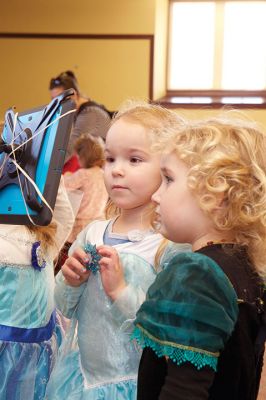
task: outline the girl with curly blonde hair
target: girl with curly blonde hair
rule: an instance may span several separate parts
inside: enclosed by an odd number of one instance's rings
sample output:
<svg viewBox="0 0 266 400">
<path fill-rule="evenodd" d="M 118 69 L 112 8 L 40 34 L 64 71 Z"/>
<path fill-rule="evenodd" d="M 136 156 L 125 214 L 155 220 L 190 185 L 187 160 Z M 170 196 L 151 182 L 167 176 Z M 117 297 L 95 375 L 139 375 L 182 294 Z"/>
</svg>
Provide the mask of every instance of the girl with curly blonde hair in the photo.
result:
<svg viewBox="0 0 266 400">
<path fill-rule="evenodd" d="M 155 140 L 155 149 L 165 152 L 161 162 L 163 182 L 152 198 L 157 204 L 157 212 L 160 231 L 166 238 L 179 243 L 189 242 L 194 252 L 179 254 L 173 257 L 149 289 L 146 299 L 137 314 L 135 330 L 133 336 L 144 349 L 139 369 L 138 388 L 138 400 L 202 399 L 221 400 L 227 399 L 242 400 L 255 400 L 258 392 L 263 358 L 266 327 L 264 305 L 265 298 L 264 287 L 266 272 L 265 254 L 266 250 L 266 135 L 252 123 L 236 119 L 225 113 L 222 117 L 199 121 L 185 121 Z"/>
</svg>

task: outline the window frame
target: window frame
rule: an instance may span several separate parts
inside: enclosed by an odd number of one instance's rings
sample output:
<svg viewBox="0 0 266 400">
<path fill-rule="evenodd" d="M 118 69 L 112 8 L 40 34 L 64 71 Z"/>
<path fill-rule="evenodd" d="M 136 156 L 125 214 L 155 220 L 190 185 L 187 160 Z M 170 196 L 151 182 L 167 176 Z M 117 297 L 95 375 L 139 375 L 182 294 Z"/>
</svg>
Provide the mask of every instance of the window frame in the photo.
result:
<svg viewBox="0 0 266 400">
<path fill-rule="evenodd" d="M 168 89 L 169 65 L 170 54 L 169 50 L 170 42 L 170 31 L 171 9 L 173 3 L 178 2 L 178 0 L 169 0 L 168 11 L 168 27 L 167 50 L 167 58 L 166 95 L 156 101 L 170 108 L 196 108 L 203 107 L 219 108 L 225 106 L 230 106 L 240 108 L 255 108 L 257 109 L 266 108 L 266 90 L 234 90 L 214 89 L 192 90 L 194 89 L 184 90 L 178 90 Z M 202 2 L 203 0 L 179 0 L 183 2 Z M 207 1 L 212 1 L 218 3 L 223 3 L 227 0 L 205 0 Z M 261 98 L 261 102 L 256 103 L 256 98 Z M 237 102 L 235 98 L 241 98 L 241 101 Z M 251 1 L 249 0 L 231 0 L 234 1 Z M 224 102 L 223 98 L 227 97 L 228 101 Z M 182 98 L 186 98 L 186 101 L 182 102 Z M 208 101 L 204 102 L 204 98 L 208 98 Z M 230 102 L 230 98 L 232 98 L 232 102 Z"/>
</svg>

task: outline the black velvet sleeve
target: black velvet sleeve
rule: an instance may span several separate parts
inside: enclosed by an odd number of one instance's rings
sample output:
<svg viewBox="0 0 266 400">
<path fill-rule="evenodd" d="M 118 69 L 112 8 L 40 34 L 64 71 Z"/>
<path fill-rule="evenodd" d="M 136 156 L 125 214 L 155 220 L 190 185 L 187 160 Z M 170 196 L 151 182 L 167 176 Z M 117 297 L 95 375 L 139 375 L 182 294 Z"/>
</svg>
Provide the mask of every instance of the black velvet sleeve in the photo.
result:
<svg viewBox="0 0 266 400">
<path fill-rule="evenodd" d="M 139 367 L 138 377 L 137 394 L 137 400 L 158 400 L 161 390 L 161 389 L 164 384 L 165 378 L 167 371 L 167 363 L 165 357 L 158 358 L 154 352 L 149 348 L 144 348 Z"/>
<path fill-rule="evenodd" d="M 209 398 L 209 394 L 208 390 L 211 386 L 215 375 L 214 371 L 208 367 L 205 367 L 199 370 L 193 365 L 188 363 L 178 366 L 170 360 L 166 361 L 165 357 L 158 358 L 151 348 L 145 348 L 143 352 L 139 368 L 138 383 L 138 391 L 137 400 L 205 400 Z"/>
<path fill-rule="evenodd" d="M 215 374 L 215 372 L 208 367 L 205 367 L 198 371 L 192 364 L 186 363 L 179 366 L 169 360 L 168 363 L 167 373 L 165 379 L 164 385 L 162 387 L 160 395 L 158 399 L 161 400 L 206 400 L 209 398 L 209 394 L 208 390 L 212 384 Z"/>
</svg>

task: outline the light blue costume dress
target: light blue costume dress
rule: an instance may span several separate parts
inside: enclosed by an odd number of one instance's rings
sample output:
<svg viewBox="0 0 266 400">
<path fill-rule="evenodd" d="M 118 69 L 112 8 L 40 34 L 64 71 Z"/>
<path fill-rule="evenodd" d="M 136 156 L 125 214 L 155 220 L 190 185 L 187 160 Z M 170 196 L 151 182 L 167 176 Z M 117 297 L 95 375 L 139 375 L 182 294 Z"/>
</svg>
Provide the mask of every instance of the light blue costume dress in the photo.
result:
<svg viewBox="0 0 266 400">
<path fill-rule="evenodd" d="M 162 238 L 162 236 L 151 231 L 144 232 L 132 231 L 126 236 L 119 235 L 112 233 L 112 221 L 95 221 L 86 228 L 79 236 L 70 250 L 70 254 L 75 247 L 84 247 L 87 242 L 98 245 L 105 244 L 111 245 L 117 249 L 124 269 L 127 286 L 121 295 L 115 302 L 111 301 L 104 291 L 99 273 L 91 274 L 87 282 L 76 288 L 66 285 L 62 275 L 58 274 L 55 294 L 56 304 L 64 315 L 69 318 L 77 317 L 76 337 L 74 326 L 70 332 L 70 336 L 62 348 L 62 354 L 49 382 L 47 396 L 49 400 L 65 399 L 78 400 L 134 400 L 136 396 L 136 380 L 141 351 L 134 343 L 130 342 L 130 336 L 136 312 L 144 300 L 147 289 L 155 279 L 154 258 Z"/>
<path fill-rule="evenodd" d="M 55 250 L 43 255 L 36 237 L 25 226 L 7 225 L 0 225 L 0 400 L 39 400 L 44 399 L 47 382 L 54 364 L 58 346 L 61 340 L 61 331 L 56 321 L 54 309 L 54 287 L 53 258 L 58 254 Z M 55 239 L 57 248 L 62 246 L 71 229 L 73 222 L 73 214 L 65 191 L 60 187 L 55 210 L 54 219 L 57 223 L 58 228 Z M 59 222 L 64 220 L 64 224 Z"/>
</svg>

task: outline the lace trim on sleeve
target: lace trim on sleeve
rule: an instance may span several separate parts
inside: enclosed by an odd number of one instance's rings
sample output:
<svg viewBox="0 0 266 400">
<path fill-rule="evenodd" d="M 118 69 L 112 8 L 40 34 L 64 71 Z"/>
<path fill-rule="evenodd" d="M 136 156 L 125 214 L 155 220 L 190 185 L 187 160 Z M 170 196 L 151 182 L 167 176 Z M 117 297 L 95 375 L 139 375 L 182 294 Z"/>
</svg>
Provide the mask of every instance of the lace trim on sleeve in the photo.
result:
<svg viewBox="0 0 266 400">
<path fill-rule="evenodd" d="M 174 343 L 166 342 L 161 341 L 149 334 L 149 333 L 139 326 L 134 329 L 131 338 L 135 339 L 141 348 L 149 347 L 155 352 L 158 357 L 162 357 L 164 356 L 169 357 L 172 361 L 178 365 L 188 362 L 195 366 L 199 370 L 206 366 L 208 366 L 215 371 L 217 370 L 217 365 L 218 361 L 219 353 L 214 353 L 204 350 L 192 347 Z"/>
</svg>

